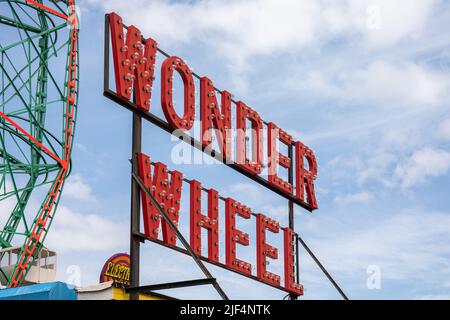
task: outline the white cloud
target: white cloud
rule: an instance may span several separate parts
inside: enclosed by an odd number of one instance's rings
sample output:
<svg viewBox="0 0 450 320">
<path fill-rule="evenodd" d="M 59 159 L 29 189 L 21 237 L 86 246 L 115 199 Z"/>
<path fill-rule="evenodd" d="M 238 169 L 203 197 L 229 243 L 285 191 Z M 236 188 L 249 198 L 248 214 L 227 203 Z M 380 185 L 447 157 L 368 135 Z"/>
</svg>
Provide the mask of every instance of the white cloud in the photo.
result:
<svg viewBox="0 0 450 320">
<path fill-rule="evenodd" d="M 448 118 L 441 123 L 439 127 L 439 132 L 443 139 L 450 140 L 450 118 Z"/>
<path fill-rule="evenodd" d="M 373 183 L 381 184 L 385 188 L 392 188 L 395 184 L 392 171 L 398 161 L 398 156 L 385 152 L 371 150 L 371 153 L 367 154 L 354 155 L 346 154 L 337 156 L 333 159 L 323 165 L 319 176 L 328 178 L 339 185 L 347 184 L 350 181 L 351 186 L 357 185 L 361 188 L 365 185 Z M 336 200 L 342 200 L 342 196 L 338 196 Z"/>
<path fill-rule="evenodd" d="M 79 150 L 84 153 L 89 153 L 88 148 L 83 144 L 79 143 L 75 143 L 75 147 Z"/>
<path fill-rule="evenodd" d="M 410 40 L 417 39 L 427 22 L 432 12 L 434 5 L 439 1 L 431 0 L 398 0 L 394 1 L 388 0 L 355 0 L 348 2 L 349 6 L 349 12 L 352 13 L 352 17 L 356 23 L 359 30 L 365 35 L 367 43 L 371 46 L 382 46 L 393 45 L 403 40 Z"/>
<path fill-rule="evenodd" d="M 238 183 L 229 188 L 226 193 L 232 197 L 236 200 L 251 208 L 255 213 L 262 213 L 268 216 L 270 216 L 276 219 L 281 219 L 286 217 L 288 213 L 288 205 L 277 205 L 274 200 L 274 196 L 269 192 L 264 192 L 260 187 L 253 183 Z"/>
<path fill-rule="evenodd" d="M 282 219 L 287 217 L 289 212 L 288 207 L 287 205 L 280 205 L 274 206 L 276 205 L 266 204 L 268 205 L 262 205 L 261 210 L 257 210 L 267 216 L 271 217 L 275 219 Z"/>
<path fill-rule="evenodd" d="M 327 267 L 342 274 L 359 273 L 364 276 L 369 265 L 377 265 L 381 268 L 382 281 L 391 280 L 413 281 L 418 279 L 424 283 L 442 282 L 442 279 L 448 279 L 450 267 L 450 250 L 446 244 L 450 241 L 450 236 L 448 232 L 450 225 L 450 213 L 424 212 L 413 210 L 406 210 L 398 214 L 379 220 L 367 221 L 367 225 L 361 224 L 355 226 L 350 230 L 342 225 L 336 229 L 341 231 L 329 233 L 323 230 L 319 241 L 309 240 L 316 251 L 323 260 Z M 334 225 L 340 222 L 332 220 Z M 322 221 L 322 226 L 328 224 Z"/>
<path fill-rule="evenodd" d="M 390 169 L 398 160 L 397 157 L 392 154 L 378 151 L 374 154 L 366 157 L 367 158 L 363 160 L 359 159 L 355 160 L 355 163 L 358 183 L 362 184 L 371 180 L 377 181 L 381 183 L 384 187 L 393 187 L 393 180 L 391 176 Z"/>
<path fill-rule="evenodd" d="M 248 183 L 237 183 L 229 188 L 229 193 L 230 195 L 235 197 L 235 200 L 240 202 L 255 203 L 259 203 L 261 199 L 263 199 L 262 195 L 264 195 L 256 184 Z"/>
<path fill-rule="evenodd" d="M 328 75 L 321 71 L 311 71 L 302 82 L 304 88 L 332 98 L 337 98 L 343 101 L 356 103 L 388 109 L 394 107 L 414 107 L 427 108 L 440 105 L 449 92 L 450 86 L 450 78 L 447 74 L 413 63 L 391 63 L 381 60 L 370 63 L 367 67 L 355 70 L 351 70 L 337 75 L 332 74 Z M 298 78 L 294 77 L 289 84 L 294 88 L 298 88 Z"/>
<path fill-rule="evenodd" d="M 59 206 L 50 232 L 46 241 L 46 246 L 58 252 L 86 251 L 99 251 L 112 250 L 124 247 L 128 242 L 128 228 L 127 224 L 117 222 L 99 215 L 91 214 L 81 214 L 63 206 Z"/>
<path fill-rule="evenodd" d="M 102 1 L 98 0 L 89 0 L 91 4 L 99 6 L 108 11 L 115 11 L 124 17 L 126 23 L 139 26 L 146 35 L 151 36 L 164 43 L 198 40 L 207 43 L 218 50 L 218 52 L 235 64 L 242 65 L 250 57 L 262 54 L 267 55 L 275 53 L 292 53 L 312 44 L 327 41 L 338 36 L 355 36 L 371 46 L 381 46 L 392 45 L 419 34 L 426 24 L 437 0 L 362 0 L 328 1 L 286 0 L 281 3 L 275 0 L 225 1 L 214 0 L 182 3 L 162 0 L 156 1 L 135 0 L 132 6 L 121 0 Z M 378 22 L 373 28 L 373 21 Z"/>
<path fill-rule="evenodd" d="M 368 192 L 360 192 L 358 193 L 342 195 L 337 196 L 334 201 L 337 203 L 342 204 L 346 204 L 346 205 L 354 203 L 367 203 L 373 200 L 373 194 Z"/>
<path fill-rule="evenodd" d="M 64 187 L 64 191 L 63 193 L 65 198 L 71 198 L 76 200 L 91 201 L 95 201 L 95 198 L 92 192 L 92 189 L 89 184 L 87 184 L 81 176 L 76 174 L 69 177 Z"/>
<path fill-rule="evenodd" d="M 447 91 L 450 85 L 450 78 L 446 75 L 440 73 L 412 63 L 406 63 L 395 65 L 381 61 L 376 61 L 370 65 L 367 69 L 358 71 L 354 75 L 353 81 L 349 84 L 348 93 L 351 87 L 360 95 L 365 98 L 372 99 L 381 103 L 385 101 L 390 101 L 401 106 L 413 106 L 420 105 L 427 106 L 437 104 Z"/>
<path fill-rule="evenodd" d="M 397 143 L 393 143 L 393 146 L 383 145 L 375 145 L 381 141 L 377 141 L 372 144 L 370 149 L 366 152 L 359 155 L 349 156 L 337 156 L 322 167 L 321 174 L 326 176 L 339 185 L 344 185 L 349 183 L 353 186 L 355 182 L 360 186 L 373 186 L 373 183 L 379 183 L 384 188 L 390 190 L 394 188 L 402 189 L 404 191 L 413 189 L 427 182 L 432 178 L 440 177 L 445 175 L 449 172 L 450 166 L 450 151 L 442 149 L 436 147 L 416 145 L 415 149 L 409 145 L 402 151 L 399 146 L 396 148 Z M 362 193 L 343 195 L 338 194 L 334 200 L 336 203 L 347 204 L 371 200 L 369 194 Z M 404 142 L 407 145 L 411 142 Z"/>
<path fill-rule="evenodd" d="M 285 204 L 279 204 L 279 201 L 276 201 L 276 195 L 270 192 L 267 192 L 256 184 L 252 183 L 238 183 L 229 188 L 226 193 L 231 196 L 237 201 L 241 202 L 245 205 L 250 207 L 255 213 L 261 213 L 271 217 L 275 219 L 282 219 L 288 217 L 288 206 Z"/>
<path fill-rule="evenodd" d="M 399 164 L 396 168 L 395 173 L 396 177 L 400 182 L 404 189 L 411 188 L 419 184 L 426 182 L 428 177 L 435 177 L 443 175 L 447 173 L 450 167 L 450 152 L 438 149 L 428 148 L 424 148 L 413 153 L 407 162 L 403 164 Z"/>
</svg>

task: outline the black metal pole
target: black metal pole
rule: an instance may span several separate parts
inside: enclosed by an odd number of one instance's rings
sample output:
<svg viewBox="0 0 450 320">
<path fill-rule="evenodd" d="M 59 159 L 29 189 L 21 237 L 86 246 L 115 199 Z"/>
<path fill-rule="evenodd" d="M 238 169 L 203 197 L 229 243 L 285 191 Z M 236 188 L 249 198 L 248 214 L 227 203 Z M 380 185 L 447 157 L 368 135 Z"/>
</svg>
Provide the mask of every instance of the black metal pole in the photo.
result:
<svg viewBox="0 0 450 320">
<path fill-rule="evenodd" d="M 139 287 L 140 257 L 140 240 L 134 235 L 140 231 L 140 190 L 136 181 L 132 177 L 131 182 L 131 201 L 130 224 L 130 287 Z M 141 152 L 142 141 L 142 117 L 137 113 L 133 111 L 132 130 L 132 150 L 131 155 L 132 173 L 137 171 L 137 166 L 136 153 Z M 109 87 L 109 65 L 110 61 L 109 57 L 110 43 L 110 32 L 109 28 L 110 22 L 108 13 L 105 17 L 104 33 L 105 31 L 104 46 L 104 91 L 107 91 Z M 139 300 L 139 295 L 136 293 L 130 293 L 130 299 L 135 300 Z"/>
<path fill-rule="evenodd" d="M 104 88 L 103 87 L 104 92 L 108 90 L 109 88 L 109 68 L 110 58 L 109 60 L 110 55 L 109 51 L 110 47 L 110 34 L 109 27 L 110 23 L 109 16 L 107 13 L 105 16 L 104 34 L 105 32 L 104 43 L 104 80 L 103 84 Z"/>
<path fill-rule="evenodd" d="M 295 240 L 295 249 L 296 267 L 296 278 L 298 283 L 300 283 L 300 275 L 299 258 L 299 242 L 297 236 L 294 236 Z"/>
<path fill-rule="evenodd" d="M 291 165 L 288 171 L 288 181 L 292 186 L 294 189 L 294 173 L 293 152 L 293 146 L 291 143 L 288 147 L 288 156 L 291 160 Z M 295 228 L 294 217 L 294 202 L 291 200 L 288 201 L 289 211 L 289 228 L 293 230 L 295 233 L 294 226 Z M 289 294 L 291 300 L 295 300 L 299 299 L 297 295 L 291 293 L 290 296 Z M 297 283 L 299 283 L 299 278 L 298 273 L 297 271 Z M 296 262 L 297 270 L 298 271 L 298 258 Z"/>
<path fill-rule="evenodd" d="M 135 235 L 140 232 L 140 189 L 136 180 L 132 178 L 131 181 L 131 213 L 130 246 L 130 287 L 139 287 L 140 258 L 140 240 Z M 133 112 L 132 144 L 132 173 L 137 174 L 137 153 L 141 152 L 142 142 L 141 140 L 142 136 L 142 120 L 140 116 Z M 130 293 L 130 300 L 139 300 L 139 293 Z"/>
</svg>

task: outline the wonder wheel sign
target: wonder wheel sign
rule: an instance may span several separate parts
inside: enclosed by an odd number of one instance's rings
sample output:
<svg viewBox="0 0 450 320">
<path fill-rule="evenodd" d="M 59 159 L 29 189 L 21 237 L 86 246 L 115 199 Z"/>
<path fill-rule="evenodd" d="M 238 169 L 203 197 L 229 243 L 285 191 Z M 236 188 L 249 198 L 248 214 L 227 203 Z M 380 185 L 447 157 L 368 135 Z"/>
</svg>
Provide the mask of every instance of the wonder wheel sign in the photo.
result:
<svg viewBox="0 0 450 320">
<path fill-rule="evenodd" d="M 274 123 L 262 119 L 258 112 L 243 101 L 236 101 L 230 91 L 218 89 L 209 77 L 195 74 L 182 58 L 168 53 L 149 35 L 143 35 L 137 26 L 125 24 L 117 13 L 106 14 L 105 28 L 104 95 L 133 112 L 131 221 L 130 274 L 130 286 L 127 290 L 133 294 L 147 290 L 207 284 L 212 284 L 223 299 L 229 298 L 203 262 L 218 266 L 286 292 L 293 300 L 304 293 L 300 282 L 298 247 L 301 240 L 294 230 L 294 205 L 311 212 L 318 208 L 314 188 L 318 165 L 313 151 Z M 285 198 L 287 202 L 286 214 L 289 218 L 289 225 L 281 225 L 267 213 L 256 211 L 236 199 L 230 197 L 191 177 L 187 177 L 147 154 L 142 153 L 142 144 L 151 143 L 151 137 L 142 135 L 143 120 L 157 126 L 259 184 Z M 141 242 L 150 241 L 191 256 L 206 278 L 175 283 L 140 286 L 139 279 Z M 238 228 L 239 220 L 252 220 L 256 236 L 251 240 L 249 233 Z M 181 111 L 176 108 L 174 93 L 175 78 L 182 83 Z M 245 261 L 238 253 L 238 247 L 256 252 L 256 261 Z M 284 273 L 278 274 L 269 269 L 269 260 L 283 260 Z M 189 235 L 182 234 L 178 228 L 181 215 L 189 217 Z M 265 239 L 269 232 L 283 239 L 283 247 L 276 248 Z M 182 193 L 189 193 L 189 212 L 181 210 Z M 202 242 L 202 230 L 207 232 L 207 240 Z M 202 201 L 207 201 L 207 210 L 202 209 Z M 196 122 L 200 129 L 196 136 L 195 129 Z M 207 245 L 207 252 L 202 251 L 202 247 Z M 223 229 L 223 239 L 218 238 Z M 249 246 L 256 239 L 256 246 Z M 226 244 L 221 248 L 220 240 Z"/>
</svg>

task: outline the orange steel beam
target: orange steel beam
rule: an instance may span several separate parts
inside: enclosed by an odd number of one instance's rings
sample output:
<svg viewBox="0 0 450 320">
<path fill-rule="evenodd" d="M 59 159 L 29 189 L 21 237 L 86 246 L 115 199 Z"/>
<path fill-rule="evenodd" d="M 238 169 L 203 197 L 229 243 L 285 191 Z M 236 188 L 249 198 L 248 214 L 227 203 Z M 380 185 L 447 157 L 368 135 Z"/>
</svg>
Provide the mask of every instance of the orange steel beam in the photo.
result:
<svg viewBox="0 0 450 320">
<path fill-rule="evenodd" d="M 40 148 L 52 158 L 58 162 L 63 168 L 67 168 L 67 162 L 61 159 L 56 155 L 53 153 L 46 147 L 35 138 L 31 135 L 19 125 L 6 115 L 4 113 L 0 112 L 0 116 L 12 125 L 19 131 L 27 137 L 36 145 Z"/>
<path fill-rule="evenodd" d="M 33 0 L 26 0 L 26 2 L 33 5 L 38 7 L 39 8 L 51 13 L 63 19 L 67 20 L 68 18 L 67 16 L 59 12 L 44 5 Z"/>
</svg>

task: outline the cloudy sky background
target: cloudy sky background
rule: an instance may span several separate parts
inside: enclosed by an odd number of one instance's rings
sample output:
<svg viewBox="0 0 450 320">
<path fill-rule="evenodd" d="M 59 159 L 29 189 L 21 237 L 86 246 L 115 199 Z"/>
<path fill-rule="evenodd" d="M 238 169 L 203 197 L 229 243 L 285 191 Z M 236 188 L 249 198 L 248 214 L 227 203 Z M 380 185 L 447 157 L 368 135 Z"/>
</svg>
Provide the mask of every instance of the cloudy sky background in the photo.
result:
<svg viewBox="0 0 450 320">
<path fill-rule="evenodd" d="M 450 298 L 450 198 L 448 194 L 450 159 L 450 113 L 449 109 L 450 77 L 450 2 L 437 0 L 247 1 L 205 1 L 83 0 L 78 3 L 81 9 L 81 93 L 73 175 L 69 178 L 47 245 L 59 252 L 59 279 L 67 281 L 80 271 L 82 285 L 96 284 L 102 264 L 112 253 L 128 251 L 130 171 L 131 114 L 102 96 L 104 13 L 114 11 L 121 15 L 126 24 L 135 24 L 147 36 L 154 38 L 165 51 L 184 58 L 197 74 L 209 76 L 219 88 L 226 89 L 258 111 L 265 120 L 272 121 L 309 145 L 316 153 L 320 164 L 317 192 L 320 209 L 312 214 L 296 208 L 297 230 L 327 267 L 351 299 L 393 299 Z M 225 166 L 177 165 L 171 162 L 170 152 L 177 143 L 154 125 L 145 124 L 143 149 L 157 161 L 161 161 L 219 191 L 287 224 L 287 202 Z M 141 284 L 199 278 L 201 274 L 190 259 L 148 242 L 142 246 Z M 213 267 L 212 271 L 231 298 L 281 299 L 284 293 Z M 337 293 L 306 254 L 302 251 L 301 268 L 302 284 L 306 287 L 305 299 L 339 299 Z M 219 298 L 211 287 L 165 292 L 183 298 Z M 380 270 L 382 288 L 371 291 L 366 284 L 372 270 Z M 242 223 L 241 228 L 252 234 L 253 223 Z M 282 265 L 275 263 L 270 266 L 272 271 L 282 270 Z M 160 109 L 159 104 L 153 101 L 154 109 Z"/>
</svg>

